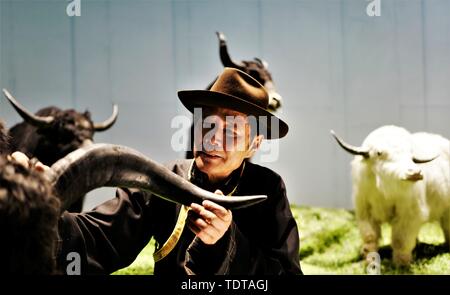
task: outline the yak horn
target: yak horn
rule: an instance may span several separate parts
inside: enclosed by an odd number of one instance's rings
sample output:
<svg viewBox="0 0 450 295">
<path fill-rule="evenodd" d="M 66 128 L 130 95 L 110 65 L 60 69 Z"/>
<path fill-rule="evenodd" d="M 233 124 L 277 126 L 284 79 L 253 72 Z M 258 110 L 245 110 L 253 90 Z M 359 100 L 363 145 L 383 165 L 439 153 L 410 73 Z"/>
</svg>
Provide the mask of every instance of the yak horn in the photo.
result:
<svg viewBox="0 0 450 295">
<path fill-rule="evenodd" d="M 224 67 L 229 67 L 236 68 L 242 70 L 244 70 L 244 66 L 241 64 L 234 62 L 231 58 L 228 52 L 228 50 L 226 42 L 226 38 L 224 34 L 220 32 L 216 32 L 217 36 L 219 40 L 219 48 L 220 56 L 222 63 Z"/>
<path fill-rule="evenodd" d="M 210 200 L 229 209 L 243 208 L 265 200 L 267 196 L 263 195 L 247 196 L 220 196 L 200 188 L 156 162 L 148 158 L 142 154 L 128 147 L 109 144 L 94 144 L 79 149 L 69 154 L 52 165 L 48 173 L 49 179 L 53 186 L 55 193 L 61 200 L 61 211 L 65 210 L 77 200 L 91 190 L 101 187 L 122 187 L 142 189 L 166 200 L 189 206 L 193 203 L 201 204 L 203 200 Z"/>
<path fill-rule="evenodd" d="M 421 164 L 430 162 L 437 158 L 438 156 L 439 158 L 439 155 L 435 155 L 437 156 L 434 156 L 430 158 L 419 158 L 414 156 L 413 158 L 413 162 L 417 164 Z"/>
<path fill-rule="evenodd" d="M 47 127 L 54 121 L 54 117 L 52 116 L 39 116 L 35 115 L 27 110 L 5 89 L 3 89 L 3 93 L 8 100 L 21 117 L 28 123 L 34 126 L 39 127 Z"/>
<path fill-rule="evenodd" d="M 363 158 L 368 158 L 369 156 L 369 152 L 368 150 L 361 147 L 357 147 L 349 144 L 342 140 L 334 131 L 335 130 L 332 130 L 330 131 L 332 135 L 336 140 L 341 147 L 348 152 L 354 155 L 359 155 L 365 157 Z"/>
<path fill-rule="evenodd" d="M 99 132 L 104 131 L 108 129 L 113 126 L 113 125 L 116 121 L 118 116 L 118 107 L 115 103 L 113 106 L 113 111 L 112 115 L 108 119 L 103 122 L 99 123 L 94 123 L 94 127 L 95 131 Z"/>
</svg>

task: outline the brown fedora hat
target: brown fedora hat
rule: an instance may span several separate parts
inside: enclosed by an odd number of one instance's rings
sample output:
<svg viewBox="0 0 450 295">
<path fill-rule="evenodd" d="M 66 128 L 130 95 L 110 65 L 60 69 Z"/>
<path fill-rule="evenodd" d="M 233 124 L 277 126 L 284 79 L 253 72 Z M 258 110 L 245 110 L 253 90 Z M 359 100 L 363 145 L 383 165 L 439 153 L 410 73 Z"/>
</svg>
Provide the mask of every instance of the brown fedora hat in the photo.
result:
<svg viewBox="0 0 450 295">
<path fill-rule="evenodd" d="M 178 96 L 183 105 L 191 112 L 194 112 L 194 108 L 209 107 L 218 107 L 230 109 L 249 115 L 255 116 L 258 122 L 260 117 L 267 117 L 264 135 L 268 139 L 282 138 L 286 135 L 289 129 L 287 124 L 276 116 L 267 110 L 269 99 L 268 91 L 256 80 L 244 72 L 237 69 L 226 67 L 222 73 L 213 84 L 210 90 L 183 90 L 178 92 Z M 275 126 L 279 126 L 278 132 L 271 131 L 271 121 Z"/>
</svg>

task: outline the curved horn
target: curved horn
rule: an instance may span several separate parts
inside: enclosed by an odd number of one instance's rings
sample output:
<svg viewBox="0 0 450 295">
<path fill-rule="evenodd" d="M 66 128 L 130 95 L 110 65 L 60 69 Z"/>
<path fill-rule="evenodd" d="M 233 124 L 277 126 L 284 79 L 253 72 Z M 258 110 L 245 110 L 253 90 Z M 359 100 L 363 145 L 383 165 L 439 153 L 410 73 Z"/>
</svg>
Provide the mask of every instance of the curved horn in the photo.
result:
<svg viewBox="0 0 450 295">
<path fill-rule="evenodd" d="M 219 40 L 219 48 L 220 56 L 222 63 L 224 67 L 229 67 L 236 68 L 241 70 L 245 67 L 241 64 L 234 62 L 231 58 L 228 52 L 228 50 L 226 42 L 226 38 L 224 34 L 220 32 L 216 32 L 217 36 Z"/>
<path fill-rule="evenodd" d="M 369 151 L 360 147 L 357 147 L 349 144 L 345 142 L 339 137 L 338 137 L 334 131 L 335 130 L 332 130 L 330 131 L 332 135 L 336 140 L 341 147 L 348 152 L 354 155 L 360 155 L 364 157 L 364 158 L 368 158 L 369 156 Z"/>
<path fill-rule="evenodd" d="M 113 125 L 116 121 L 118 116 L 118 108 L 117 104 L 114 104 L 113 107 L 113 111 L 112 115 L 108 119 L 103 122 L 99 123 L 94 123 L 94 130 L 98 132 L 104 131 L 108 129 L 113 126 Z"/>
<path fill-rule="evenodd" d="M 3 89 L 3 93 L 4 95 L 8 100 L 21 117 L 28 123 L 37 127 L 47 127 L 54 121 L 54 117 L 52 116 L 37 116 L 25 109 L 6 89 Z"/>
<path fill-rule="evenodd" d="M 438 155 L 435 156 L 431 158 L 419 158 L 415 156 L 413 158 L 413 162 L 417 164 L 421 164 L 430 162 L 437 158 L 438 157 L 440 156 Z"/>
<path fill-rule="evenodd" d="M 189 206 L 193 203 L 200 203 L 204 200 L 210 200 L 229 209 L 242 208 L 265 200 L 267 196 L 260 195 L 254 196 L 219 196 L 198 187 L 163 166 L 132 149 L 127 147 L 109 144 L 94 144 L 79 149 L 69 154 L 55 163 L 48 172 L 48 176 L 56 194 L 61 200 L 62 204 L 61 209 L 65 210 L 79 198 L 95 188 L 104 187 L 125 187 L 142 189 L 164 199 Z"/>
</svg>

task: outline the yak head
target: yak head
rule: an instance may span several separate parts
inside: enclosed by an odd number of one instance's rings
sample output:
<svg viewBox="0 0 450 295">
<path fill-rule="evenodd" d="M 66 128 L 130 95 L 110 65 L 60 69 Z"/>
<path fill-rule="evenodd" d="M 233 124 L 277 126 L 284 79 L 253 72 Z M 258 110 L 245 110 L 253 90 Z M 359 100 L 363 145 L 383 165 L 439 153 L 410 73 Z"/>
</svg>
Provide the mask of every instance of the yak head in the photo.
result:
<svg viewBox="0 0 450 295">
<path fill-rule="evenodd" d="M 9 138 L 4 127 L 4 125 L 2 121 L 0 119 L 0 155 L 3 155 L 8 153 L 9 151 L 9 147 L 8 142 L 9 144 Z"/>
<path fill-rule="evenodd" d="M 13 144 L 19 146 L 30 144 L 34 145 L 34 152 L 29 155 L 37 157 L 45 164 L 50 166 L 53 162 L 74 150 L 84 145 L 91 143 L 95 132 L 107 130 L 115 123 L 118 115 L 118 108 L 115 104 L 111 117 L 105 121 L 100 123 L 94 123 L 89 112 L 80 113 L 72 109 L 64 110 L 54 107 L 48 107 L 40 110 L 34 114 L 25 109 L 5 88 L 3 91 L 6 97 L 25 122 L 35 128 L 35 133 L 40 137 L 38 141 L 30 140 L 31 143 Z M 29 138 L 13 127 L 10 131 L 13 143 L 16 143 L 25 140 L 29 140 Z M 46 161 L 44 154 L 53 159 Z"/>
<path fill-rule="evenodd" d="M 52 192 L 51 185 L 43 175 L 33 169 L 28 169 L 17 163 L 9 157 L 0 156 L 0 231 L 2 235 L 0 246 L 0 256 L 1 266 L 0 273 L 19 274 L 54 274 L 56 264 L 54 257 L 56 250 L 58 236 L 57 232 L 58 220 L 60 212 L 60 201 Z"/>
<path fill-rule="evenodd" d="M 219 39 L 220 55 L 221 60 L 224 67 L 229 67 L 236 68 L 248 74 L 254 78 L 259 82 L 265 87 L 269 94 L 269 101 L 268 110 L 274 111 L 281 107 L 282 98 L 280 94 L 276 91 L 271 74 L 268 70 L 268 63 L 265 61 L 258 58 L 254 58 L 254 60 L 238 62 L 233 61 L 228 52 L 228 50 L 225 36 L 223 33 L 217 32 L 217 35 Z"/>
<path fill-rule="evenodd" d="M 401 190 L 413 183 L 420 181 L 424 178 L 420 164 L 426 163 L 436 159 L 436 155 L 426 158 L 420 158 L 414 154 L 413 138 L 411 134 L 403 128 L 395 126 L 383 126 L 371 132 L 366 138 L 360 147 L 354 146 L 345 142 L 331 130 L 332 134 L 340 146 L 346 151 L 355 155 L 354 166 L 361 167 L 361 163 L 364 169 L 368 169 L 370 174 L 374 176 L 377 188 L 384 192 L 388 187 L 391 192 L 393 187 L 395 187 Z"/>
<path fill-rule="evenodd" d="M 42 136 L 41 144 L 47 147 L 54 146 L 63 153 L 65 154 L 76 149 L 86 143 L 92 141 L 95 132 L 94 123 L 92 122 L 90 113 L 87 111 L 83 113 L 78 112 L 72 109 L 62 110 L 56 107 L 47 107 L 38 111 L 35 116 L 42 117 L 40 118 L 50 117 L 55 118 L 48 124 L 37 126 L 38 128 L 37 132 Z"/>
</svg>

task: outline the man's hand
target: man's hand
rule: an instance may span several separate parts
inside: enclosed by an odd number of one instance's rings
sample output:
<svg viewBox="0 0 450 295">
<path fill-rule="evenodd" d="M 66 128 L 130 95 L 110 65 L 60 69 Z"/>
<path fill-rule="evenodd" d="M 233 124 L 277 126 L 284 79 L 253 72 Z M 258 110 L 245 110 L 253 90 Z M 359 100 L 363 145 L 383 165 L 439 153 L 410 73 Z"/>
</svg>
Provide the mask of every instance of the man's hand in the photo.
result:
<svg viewBox="0 0 450 295">
<path fill-rule="evenodd" d="M 191 205 L 191 210 L 188 219 L 188 226 L 204 244 L 211 245 L 215 244 L 226 232 L 230 226 L 232 221 L 232 212 L 213 202 L 205 200 L 201 205 L 193 203 Z M 215 193 L 220 195 L 224 195 L 220 190 L 216 190 Z"/>
<path fill-rule="evenodd" d="M 21 152 L 16 151 L 10 155 L 11 158 L 18 163 L 28 169 L 31 167 L 37 171 L 42 172 L 44 172 L 51 168 L 34 159 L 29 159 L 26 155 Z"/>
</svg>

